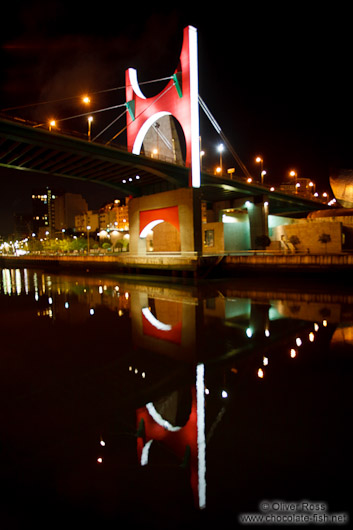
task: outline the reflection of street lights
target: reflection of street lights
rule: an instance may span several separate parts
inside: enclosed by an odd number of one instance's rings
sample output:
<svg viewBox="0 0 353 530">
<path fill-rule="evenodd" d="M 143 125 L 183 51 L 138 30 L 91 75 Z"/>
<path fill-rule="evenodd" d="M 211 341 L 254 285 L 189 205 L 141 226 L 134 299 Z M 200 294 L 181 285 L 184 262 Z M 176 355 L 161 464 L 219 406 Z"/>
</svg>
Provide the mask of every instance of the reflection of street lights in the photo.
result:
<svg viewBox="0 0 353 530">
<path fill-rule="evenodd" d="M 93 120 L 93 118 L 94 117 L 90 116 L 88 118 L 88 141 L 91 141 L 91 124 Z"/>
<path fill-rule="evenodd" d="M 88 255 L 90 251 L 89 238 L 89 231 L 91 228 L 92 227 L 88 225 L 86 228 L 87 228 L 87 251 Z"/>
</svg>

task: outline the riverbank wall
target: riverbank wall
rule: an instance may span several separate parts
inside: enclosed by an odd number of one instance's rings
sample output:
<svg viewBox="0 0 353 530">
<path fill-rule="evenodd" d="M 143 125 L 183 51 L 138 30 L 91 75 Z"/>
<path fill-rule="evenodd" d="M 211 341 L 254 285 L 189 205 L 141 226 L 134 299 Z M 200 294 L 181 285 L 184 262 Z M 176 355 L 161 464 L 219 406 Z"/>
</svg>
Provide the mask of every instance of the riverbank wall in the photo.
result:
<svg viewBox="0 0 353 530">
<path fill-rule="evenodd" d="M 174 276 L 198 278 L 236 277 L 246 274 L 280 274 L 301 275 L 305 274 L 328 275 L 353 274 L 353 254 L 285 254 L 279 255 L 263 253 L 231 255 L 197 256 L 193 254 L 188 256 L 163 254 L 150 256 L 135 256 L 125 253 L 118 256 L 108 255 L 33 255 L 16 256 L 8 255 L 0 255 L 0 267 L 26 267 L 56 270 L 90 271 L 132 274 L 156 274 L 168 276 Z"/>
</svg>

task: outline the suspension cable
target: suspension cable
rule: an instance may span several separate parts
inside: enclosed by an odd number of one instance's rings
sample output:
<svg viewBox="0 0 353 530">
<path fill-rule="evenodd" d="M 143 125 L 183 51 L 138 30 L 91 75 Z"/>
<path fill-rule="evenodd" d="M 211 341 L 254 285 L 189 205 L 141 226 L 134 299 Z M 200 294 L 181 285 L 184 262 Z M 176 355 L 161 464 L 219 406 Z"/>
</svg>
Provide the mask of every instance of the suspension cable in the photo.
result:
<svg viewBox="0 0 353 530">
<path fill-rule="evenodd" d="M 241 160 L 224 134 L 221 128 L 215 119 L 202 99 L 200 95 L 198 97 L 200 106 L 205 113 L 208 118 L 217 132 L 220 136 L 225 144 L 244 173 L 248 178 L 252 178 L 251 175 Z"/>
<path fill-rule="evenodd" d="M 110 123 L 101 131 L 94 137 L 92 141 L 94 141 L 100 136 L 108 129 L 117 121 L 125 114 L 126 114 L 127 110 L 126 108 L 122 113 L 118 116 Z"/>
<path fill-rule="evenodd" d="M 174 83 L 168 87 L 157 96 L 150 104 L 150 105 L 145 108 L 139 115 L 135 116 L 135 120 L 138 118 L 145 112 L 153 105 L 171 89 L 174 85 Z M 109 140 L 105 145 L 109 145 L 112 141 L 124 131 L 126 130 L 128 126 L 126 126 Z"/>
<path fill-rule="evenodd" d="M 118 108 L 124 107 L 126 105 L 124 104 L 119 104 L 121 105 L 117 105 L 89 112 L 83 113 L 76 115 L 59 119 L 55 120 L 56 121 L 60 122 L 65 121 L 72 119 L 75 119 L 81 117 L 88 116 L 102 112 Z"/>
<path fill-rule="evenodd" d="M 46 101 L 33 103 L 20 106 L 9 107 L 7 108 L 1 109 L 1 112 L 9 111 L 32 107 L 54 103 L 57 103 L 77 99 L 81 98 L 83 96 L 79 96 L 71 96 L 54 100 L 50 100 Z M 111 88 L 109 89 L 105 89 L 97 91 L 89 92 L 93 95 L 100 94 L 115 91 L 121 90 L 126 88 L 126 85 Z M 139 82 L 139 85 L 143 85 L 148 84 L 159 82 L 172 79 L 172 76 L 165 77 L 142 82 Z"/>
</svg>

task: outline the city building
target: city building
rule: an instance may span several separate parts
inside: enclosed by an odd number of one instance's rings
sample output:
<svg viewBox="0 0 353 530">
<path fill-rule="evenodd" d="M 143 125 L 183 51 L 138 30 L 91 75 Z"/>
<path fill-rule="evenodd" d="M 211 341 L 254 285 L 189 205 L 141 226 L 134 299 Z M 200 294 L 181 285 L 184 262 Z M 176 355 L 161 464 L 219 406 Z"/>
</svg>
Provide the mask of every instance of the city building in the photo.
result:
<svg viewBox="0 0 353 530">
<path fill-rule="evenodd" d="M 79 214 L 75 215 L 75 232 L 87 232 L 87 230 L 93 232 L 99 229 L 99 211 L 93 210 L 87 210 Z"/>
<path fill-rule="evenodd" d="M 309 198 L 315 196 L 316 191 L 315 186 L 311 179 L 307 178 L 296 178 L 288 182 L 281 183 L 278 187 L 279 190 L 284 191 L 288 193 L 295 193 Z"/>
<path fill-rule="evenodd" d="M 22 239 L 31 235 L 33 231 L 33 218 L 32 214 L 20 214 L 14 213 L 14 237 L 17 239 Z"/>
<path fill-rule="evenodd" d="M 130 230 L 129 229 L 128 197 L 123 201 L 119 199 L 115 199 L 114 202 L 105 204 L 99 211 L 99 228 L 102 230 L 113 229 L 126 231 Z"/>
<path fill-rule="evenodd" d="M 87 202 L 80 194 L 70 193 L 59 191 L 54 191 L 48 187 L 41 190 L 36 190 L 32 192 L 32 232 L 40 238 L 49 236 L 54 237 L 56 233 L 62 232 L 64 230 L 75 228 L 75 216 L 80 213 L 87 211 Z"/>
<path fill-rule="evenodd" d="M 39 237 L 44 237 L 51 234 L 55 231 L 55 207 L 56 193 L 48 187 L 41 190 L 34 190 L 32 193 L 32 226 L 33 232 Z"/>
<path fill-rule="evenodd" d="M 64 230 L 71 229 L 75 229 L 75 216 L 87 211 L 88 207 L 86 200 L 79 194 L 71 193 L 64 193 L 57 196 L 55 202 L 55 229 L 60 232 Z"/>
</svg>

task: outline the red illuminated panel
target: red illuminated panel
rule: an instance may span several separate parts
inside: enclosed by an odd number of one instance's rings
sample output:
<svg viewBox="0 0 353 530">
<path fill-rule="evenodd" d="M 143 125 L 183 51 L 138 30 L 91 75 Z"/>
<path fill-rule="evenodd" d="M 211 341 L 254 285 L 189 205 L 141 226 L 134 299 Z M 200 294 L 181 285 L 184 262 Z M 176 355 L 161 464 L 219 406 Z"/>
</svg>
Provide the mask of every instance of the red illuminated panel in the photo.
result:
<svg viewBox="0 0 353 530">
<path fill-rule="evenodd" d="M 155 221 L 160 220 L 172 224 L 179 232 L 180 230 L 179 217 L 178 206 L 174 206 L 170 207 L 162 208 L 152 210 L 140 211 L 140 235 L 146 227 Z"/>
</svg>

